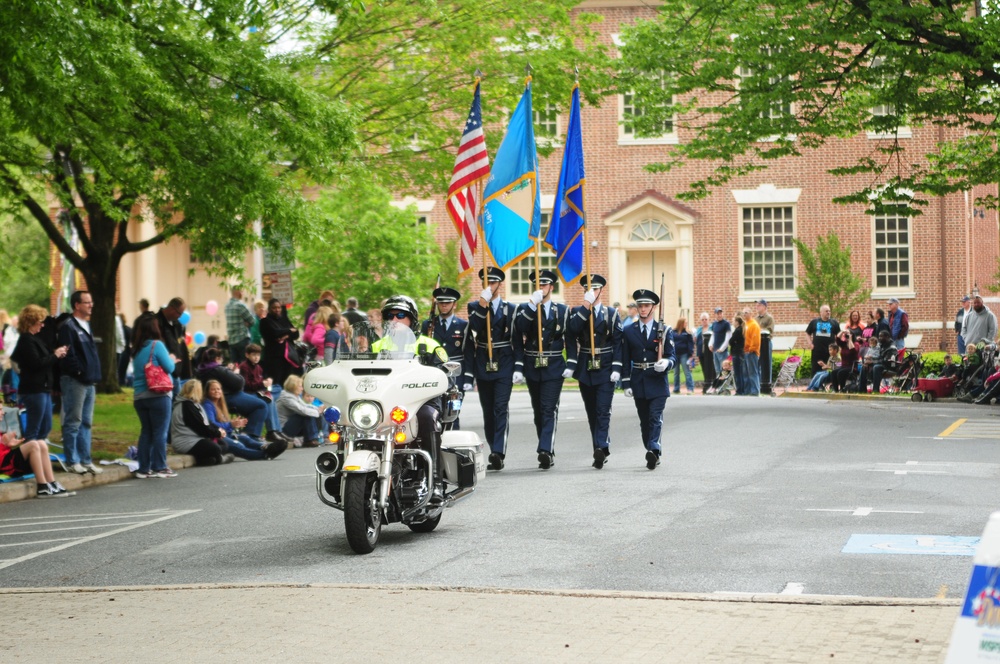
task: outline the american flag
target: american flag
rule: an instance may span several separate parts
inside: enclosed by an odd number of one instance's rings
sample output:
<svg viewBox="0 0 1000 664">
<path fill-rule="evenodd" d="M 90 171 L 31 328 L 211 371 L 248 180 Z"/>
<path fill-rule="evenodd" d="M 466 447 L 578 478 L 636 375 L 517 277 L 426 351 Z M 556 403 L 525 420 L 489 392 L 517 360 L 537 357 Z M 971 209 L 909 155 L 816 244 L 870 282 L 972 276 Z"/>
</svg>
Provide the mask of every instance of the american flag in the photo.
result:
<svg viewBox="0 0 1000 664">
<path fill-rule="evenodd" d="M 455 225 L 461 240 L 460 264 L 463 275 L 472 270 L 478 237 L 477 206 L 475 184 L 489 175 L 490 168 L 481 118 L 480 87 L 477 82 L 475 89 L 474 98 L 464 129 L 455 163 L 446 201 L 447 209 Z"/>
</svg>

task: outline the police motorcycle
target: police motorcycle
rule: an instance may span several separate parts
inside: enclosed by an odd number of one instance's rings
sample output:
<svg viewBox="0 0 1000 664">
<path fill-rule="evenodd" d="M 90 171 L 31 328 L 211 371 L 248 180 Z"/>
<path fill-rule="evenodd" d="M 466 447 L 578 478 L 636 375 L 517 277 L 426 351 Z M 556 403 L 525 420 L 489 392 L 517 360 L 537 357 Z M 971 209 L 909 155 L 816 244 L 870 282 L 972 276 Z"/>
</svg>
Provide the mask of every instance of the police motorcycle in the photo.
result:
<svg viewBox="0 0 1000 664">
<path fill-rule="evenodd" d="M 485 475 L 486 446 L 473 431 L 441 431 L 458 416 L 463 400 L 455 383 L 461 372 L 460 363 L 448 362 L 428 367 L 417 354 L 415 333 L 407 326 L 386 324 L 380 337 L 366 322 L 353 326 L 350 344 L 338 350 L 337 359 L 328 366 L 313 368 L 304 377 L 304 391 L 328 405 L 322 412 L 331 429 L 327 439 L 335 448 L 321 453 L 316 461 L 316 489 L 321 502 L 343 512 L 347 539 L 355 553 L 368 554 L 376 548 L 383 525 L 400 522 L 419 534 L 435 530 L 445 509 L 471 494 Z M 437 401 L 441 416 L 435 419 L 435 436 L 440 436 L 439 459 L 434 459 L 418 439 L 417 412 L 425 403 Z M 434 487 L 435 474 L 442 478 L 440 486 Z"/>
</svg>

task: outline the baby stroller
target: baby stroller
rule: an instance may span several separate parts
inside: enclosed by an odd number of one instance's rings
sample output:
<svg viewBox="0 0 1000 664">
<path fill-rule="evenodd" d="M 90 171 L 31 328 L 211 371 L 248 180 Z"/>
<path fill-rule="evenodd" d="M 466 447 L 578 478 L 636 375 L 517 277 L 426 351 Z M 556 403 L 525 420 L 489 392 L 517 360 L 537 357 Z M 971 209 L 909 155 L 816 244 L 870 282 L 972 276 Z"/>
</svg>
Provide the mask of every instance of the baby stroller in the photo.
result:
<svg viewBox="0 0 1000 664">
<path fill-rule="evenodd" d="M 776 389 L 782 386 L 787 393 L 789 386 L 797 384 L 797 374 L 802 362 L 802 356 L 790 355 L 784 360 L 774 381 L 773 387 L 771 392 L 772 396 L 777 396 Z"/>
<path fill-rule="evenodd" d="M 919 352 L 912 351 L 896 362 L 892 367 L 886 369 L 893 373 L 890 379 L 889 385 L 886 393 L 891 394 L 896 394 L 913 390 L 916 385 L 922 366 L 921 356 Z"/>
<path fill-rule="evenodd" d="M 961 375 L 954 391 L 955 397 L 960 401 L 971 403 L 982 391 L 986 378 L 994 372 L 993 368 L 996 362 L 997 348 L 995 344 L 978 344 L 976 352 L 963 358 Z"/>
<path fill-rule="evenodd" d="M 732 369 L 723 369 L 713 382 L 711 387 L 706 392 L 706 394 L 729 395 L 734 394 L 736 390 L 735 373 Z"/>
</svg>

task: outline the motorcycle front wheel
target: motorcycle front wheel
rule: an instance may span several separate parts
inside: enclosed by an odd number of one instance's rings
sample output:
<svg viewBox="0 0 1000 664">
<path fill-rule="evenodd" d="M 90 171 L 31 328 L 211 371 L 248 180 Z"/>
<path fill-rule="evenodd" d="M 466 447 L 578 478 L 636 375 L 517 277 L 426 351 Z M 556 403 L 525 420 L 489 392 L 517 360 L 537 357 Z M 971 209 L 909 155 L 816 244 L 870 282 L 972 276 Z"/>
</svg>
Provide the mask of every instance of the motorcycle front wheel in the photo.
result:
<svg viewBox="0 0 1000 664">
<path fill-rule="evenodd" d="M 375 549 L 379 539 L 382 523 L 381 512 L 378 505 L 378 483 L 376 474 L 372 473 L 365 475 L 350 474 L 346 476 L 344 503 L 345 530 L 349 544 L 356 553 L 363 554 L 371 553 Z"/>
</svg>

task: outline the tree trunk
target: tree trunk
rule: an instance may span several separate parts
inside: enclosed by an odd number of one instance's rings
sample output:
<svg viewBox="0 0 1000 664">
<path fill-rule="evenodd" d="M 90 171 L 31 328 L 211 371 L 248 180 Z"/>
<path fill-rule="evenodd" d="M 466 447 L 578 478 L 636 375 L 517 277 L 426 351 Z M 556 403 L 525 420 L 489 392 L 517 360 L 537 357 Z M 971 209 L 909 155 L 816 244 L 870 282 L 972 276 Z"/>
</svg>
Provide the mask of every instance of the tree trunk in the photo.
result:
<svg viewBox="0 0 1000 664">
<path fill-rule="evenodd" d="M 121 389 L 117 378 L 117 358 L 115 337 L 116 297 L 116 281 L 113 275 L 109 283 L 98 274 L 94 274 L 92 270 L 84 270 L 83 274 L 87 281 L 87 286 L 94 303 L 91 319 L 91 328 L 96 342 L 101 365 L 102 379 L 97 388 L 98 393 L 120 393 Z M 108 271 L 116 275 L 117 269 Z"/>
</svg>

